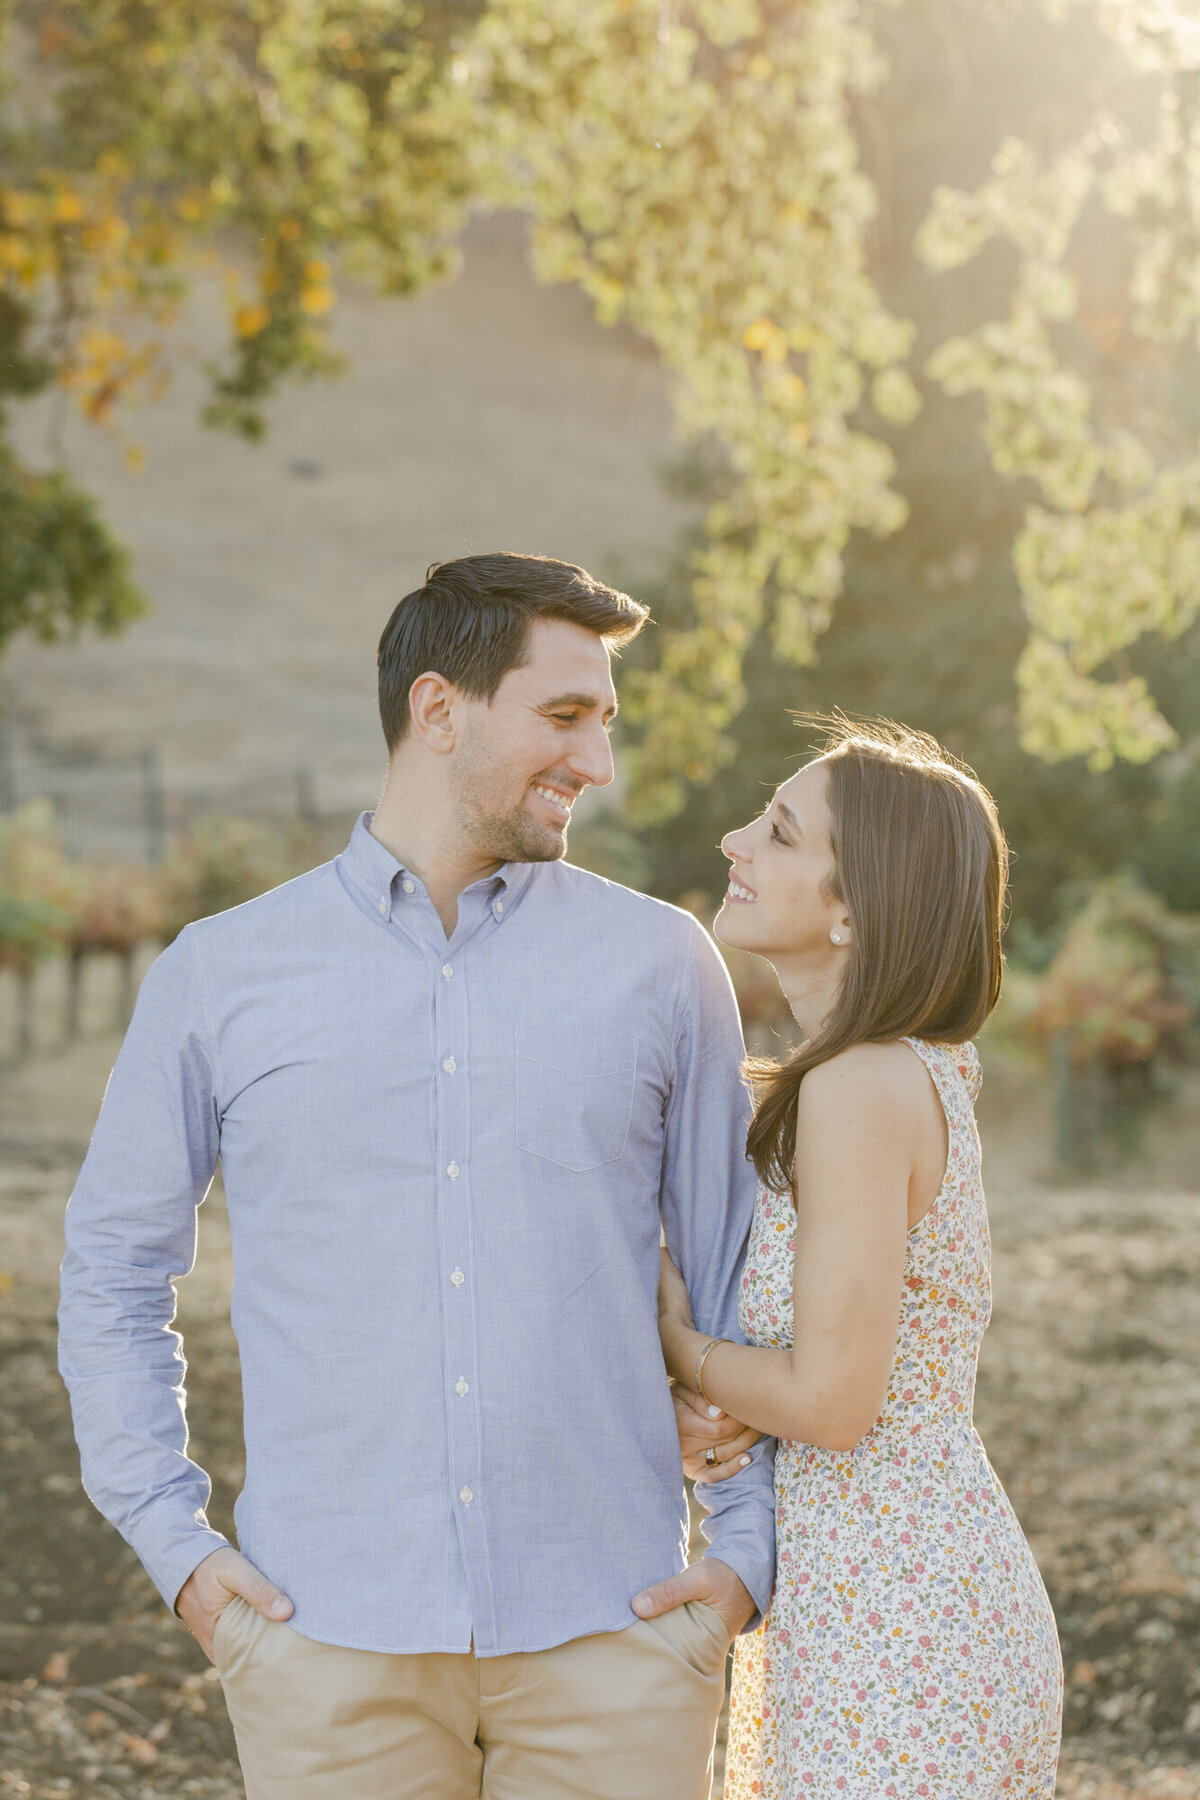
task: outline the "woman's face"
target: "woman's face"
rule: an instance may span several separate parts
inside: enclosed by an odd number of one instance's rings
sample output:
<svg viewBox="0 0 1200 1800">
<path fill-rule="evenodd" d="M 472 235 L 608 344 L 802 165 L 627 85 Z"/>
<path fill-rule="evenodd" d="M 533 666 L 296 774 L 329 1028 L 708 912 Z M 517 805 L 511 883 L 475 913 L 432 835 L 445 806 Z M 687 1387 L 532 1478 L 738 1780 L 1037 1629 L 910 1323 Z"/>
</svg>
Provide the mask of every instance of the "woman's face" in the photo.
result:
<svg viewBox="0 0 1200 1800">
<path fill-rule="evenodd" d="M 835 864 L 831 841 L 831 821 L 827 803 L 827 766 L 820 760 L 805 767 L 780 786 L 767 810 L 749 825 L 726 835 L 720 847 L 731 862 L 730 887 L 712 929 L 722 943 L 758 954 L 778 965 L 798 959 L 810 965 L 836 959 L 849 946 L 850 926 L 844 903 L 835 896 Z M 842 943 L 836 944 L 830 932 L 837 933 Z"/>
</svg>

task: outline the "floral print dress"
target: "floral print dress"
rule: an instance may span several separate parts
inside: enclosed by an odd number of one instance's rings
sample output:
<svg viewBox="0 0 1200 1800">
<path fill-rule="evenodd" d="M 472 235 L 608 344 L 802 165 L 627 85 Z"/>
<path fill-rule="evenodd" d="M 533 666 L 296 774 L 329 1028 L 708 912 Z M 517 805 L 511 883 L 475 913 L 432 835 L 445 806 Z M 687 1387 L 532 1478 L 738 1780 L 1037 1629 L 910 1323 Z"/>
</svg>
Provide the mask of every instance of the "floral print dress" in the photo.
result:
<svg viewBox="0 0 1200 1800">
<path fill-rule="evenodd" d="M 1050 1800 L 1054 1790 L 1061 1712 L 1061 1664 L 1053 1615 L 1034 1558 L 971 1422 L 976 1360 L 990 1311 L 990 1248 L 973 1105 L 981 1081 L 975 1049 L 905 1040 L 930 1071 L 948 1120 L 949 1154 L 945 1179 L 931 1209 L 909 1234 L 897 1344 L 885 1407 L 869 1433 L 848 1453 L 781 1440 L 776 1457 L 777 1586 L 762 1627 L 736 1644 L 724 1800 Z M 785 1348 L 792 1344 L 795 1220 L 790 1198 L 760 1189 L 741 1288 L 740 1322 L 750 1341 Z"/>
</svg>

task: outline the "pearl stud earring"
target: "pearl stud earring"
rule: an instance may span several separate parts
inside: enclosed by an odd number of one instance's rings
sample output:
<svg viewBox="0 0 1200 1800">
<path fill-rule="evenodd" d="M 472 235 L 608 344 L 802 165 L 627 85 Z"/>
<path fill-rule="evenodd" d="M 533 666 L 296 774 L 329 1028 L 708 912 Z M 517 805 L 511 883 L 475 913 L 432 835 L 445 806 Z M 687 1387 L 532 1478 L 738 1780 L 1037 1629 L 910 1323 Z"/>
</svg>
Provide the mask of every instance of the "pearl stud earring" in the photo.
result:
<svg viewBox="0 0 1200 1800">
<path fill-rule="evenodd" d="M 832 929 L 829 934 L 832 942 L 836 945 L 840 945 L 843 941 L 842 933 L 836 929 Z"/>
</svg>

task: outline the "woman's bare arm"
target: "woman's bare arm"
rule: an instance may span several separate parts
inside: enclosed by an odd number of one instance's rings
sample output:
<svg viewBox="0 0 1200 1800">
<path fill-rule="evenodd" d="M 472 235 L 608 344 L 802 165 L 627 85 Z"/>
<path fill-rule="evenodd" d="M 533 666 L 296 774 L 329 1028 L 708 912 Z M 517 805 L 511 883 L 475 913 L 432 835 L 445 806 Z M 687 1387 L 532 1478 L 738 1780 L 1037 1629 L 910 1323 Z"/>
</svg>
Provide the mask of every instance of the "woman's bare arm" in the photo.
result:
<svg viewBox="0 0 1200 1800">
<path fill-rule="evenodd" d="M 787 1439 L 848 1451 L 868 1431 L 882 1409 L 894 1354 L 914 1169 L 928 1167 L 932 1124 L 930 1078 L 906 1045 L 856 1045 L 810 1072 L 801 1086 L 798 1105 L 796 1179 L 795 1334 L 791 1351 L 718 1344 L 704 1363 L 704 1388 L 715 1404 L 753 1428 Z M 670 1309 L 662 1316 L 664 1350 L 671 1375 L 694 1386 L 696 1358 L 708 1340 Z"/>
</svg>

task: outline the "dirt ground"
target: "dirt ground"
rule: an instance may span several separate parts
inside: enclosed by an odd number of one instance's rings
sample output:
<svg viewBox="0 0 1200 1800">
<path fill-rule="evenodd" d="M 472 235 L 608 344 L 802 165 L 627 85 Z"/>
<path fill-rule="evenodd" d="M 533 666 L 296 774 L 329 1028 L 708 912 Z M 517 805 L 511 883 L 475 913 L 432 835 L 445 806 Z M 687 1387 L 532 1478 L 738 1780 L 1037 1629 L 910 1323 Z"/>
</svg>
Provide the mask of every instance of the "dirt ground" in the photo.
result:
<svg viewBox="0 0 1200 1800">
<path fill-rule="evenodd" d="M 1058 1613 L 1069 1684 L 1061 1800 L 1200 1800 L 1200 1438 L 1200 1150 L 1190 1089 L 1156 1124 L 1145 1167 L 1088 1187 L 1052 1186 L 1041 1171 L 1045 1099 L 1035 1086 L 986 1063 L 984 1136 L 995 1244 L 995 1319 L 983 1351 L 977 1420 L 1033 1544 Z M 198 1650 L 163 1609 L 137 1562 L 81 1494 L 66 1401 L 54 1368 L 54 1311 L 61 1217 L 118 1040 L 110 1028 L 116 973 L 98 964 L 91 970 L 86 1040 L 64 1051 L 49 1047 L 57 1001 L 48 975 L 43 1048 L 29 1061 L 0 1068 L 0 1433 L 6 1474 L 0 1494 L 0 1799 L 234 1800 L 243 1794 L 219 1687 Z M 227 1217 L 218 1191 L 203 1208 L 199 1268 L 180 1288 L 181 1315 L 188 1345 L 194 1452 L 215 1477 L 215 1521 L 227 1527 L 241 1467 L 237 1358 L 226 1315 L 230 1262 Z"/>
</svg>

